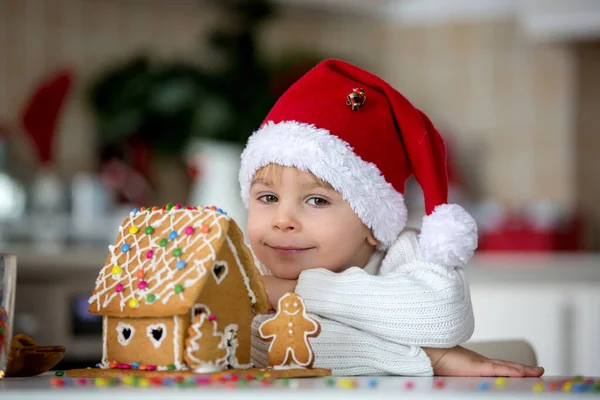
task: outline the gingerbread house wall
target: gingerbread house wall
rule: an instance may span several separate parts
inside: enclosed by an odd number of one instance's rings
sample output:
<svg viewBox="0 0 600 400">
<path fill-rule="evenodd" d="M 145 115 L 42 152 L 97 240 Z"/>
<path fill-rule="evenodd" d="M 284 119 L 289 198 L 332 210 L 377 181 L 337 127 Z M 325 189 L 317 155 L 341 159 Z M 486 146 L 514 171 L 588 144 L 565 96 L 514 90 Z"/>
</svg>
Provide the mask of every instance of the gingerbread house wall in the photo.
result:
<svg viewBox="0 0 600 400">
<path fill-rule="evenodd" d="M 253 313 L 251 298 L 254 294 L 249 287 L 249 280 L 243 267 L 238 248 L 242 244 L 236 244 L 229 234 L 213 265 L 207 268 L 207 275 L 205 284 L 196 302 L 195 311 L 206 307 L 218 325 L 218 331 L 222 333 L 235 332 L 235 339 L 229 343 L 235 345 L 234 362 L 233 367 L 240 368 L 248 367 L 250 362 L 251 324 Z M 218 269 L 222 269 L 220 275 Z"/>
<path fill-rule="evenodd" d="M 170 366 L 180 369 L 183 363 L 184 340 L 189 324 L 189 319 L 182 316 L 135 318 L 109 317 L 105 315 L 103 324 L 104 348 L 104 364 L 112 362 L 127 364 L 136 363 L 147 366 L 151 365 L 164 370 Z M 150 329 L 162 328 L 162 334 L 159 341 L 151 337 Z M 131 335 L 127 341 L 122 333 L 123 328 L 131 329 Z"/>
</svg>

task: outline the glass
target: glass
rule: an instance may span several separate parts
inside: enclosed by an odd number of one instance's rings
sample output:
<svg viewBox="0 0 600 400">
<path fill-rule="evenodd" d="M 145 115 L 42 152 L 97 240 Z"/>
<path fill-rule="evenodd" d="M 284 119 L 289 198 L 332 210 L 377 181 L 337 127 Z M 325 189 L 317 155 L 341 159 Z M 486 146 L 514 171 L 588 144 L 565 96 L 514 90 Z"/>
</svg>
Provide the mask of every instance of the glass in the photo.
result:
<svg viewBox="0 0 600 400">
<path fill-rule="evenodd" d="M 4 254 L 0 253 L 0 380 L 4 375 L 10 349 L 12 337 L 12 331 L 16 283 L 16 256 L 8 254 Z"/>
</svg>

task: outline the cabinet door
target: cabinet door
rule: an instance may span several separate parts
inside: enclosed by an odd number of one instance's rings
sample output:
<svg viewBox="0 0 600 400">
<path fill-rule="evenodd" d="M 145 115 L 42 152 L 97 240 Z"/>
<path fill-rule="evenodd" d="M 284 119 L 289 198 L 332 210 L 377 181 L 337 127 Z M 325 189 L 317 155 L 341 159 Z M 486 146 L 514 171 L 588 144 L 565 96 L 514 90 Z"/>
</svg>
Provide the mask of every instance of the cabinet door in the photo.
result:
<svg viewBox="0 0 600 400">
<path fill-rule="evenodd" d="M 575 333 L 573 345 L 574 357 L 574 367 L 576 375 L 595 376 L 600 376 L 600 287 L 591 285 L 580 288 L 573 297 L 576 310 L 574 328 Z"/>
<path fill-rule="evenodd" d="M 573 315 L 571 311 L 570 290 L 561 285 L 533 285 L 505 284 L 471 284 L 471 290 L 475 319 L 475 330 L 471 341 L 512 340 L 516 339 L 527 341 L 534 348 L 539 365 L 545 367 L 547 375 L 568 375 L 573 373 L 573 358 L 569 346 L 572 342 L 572 325 Z"/>
</svg>

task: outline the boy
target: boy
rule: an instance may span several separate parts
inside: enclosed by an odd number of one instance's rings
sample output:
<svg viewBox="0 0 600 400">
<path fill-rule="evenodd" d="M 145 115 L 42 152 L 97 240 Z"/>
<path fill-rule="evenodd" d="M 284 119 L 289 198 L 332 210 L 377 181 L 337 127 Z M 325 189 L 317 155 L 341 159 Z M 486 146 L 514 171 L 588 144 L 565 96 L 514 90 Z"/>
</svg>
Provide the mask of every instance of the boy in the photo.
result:
<svg viewBox="0 0 600 400">
<path fill-rule="evenodd" d="M 497 360 L 490 360 L 457 346 L 471 337 L 474 324 L 468 285 L 462 267 L 472 256 L 477 244 L 476 222 L 459 206 L 447 204 L 447 181 L 443 141 L 429 119 L 393 88 L 376 76 L 342 61 L 326 60 L 307 73 L 278 100 L 261 127 L 250 139 L 242 155 L 240 173 L 242 196 L 248 208 L 248 234 L 251 246 L 261 266 L 267 291 L 273 307 L 284 293 L 295 290 L 321 325 L 321 334 L 311 342 L 315 353 L 315 367 L 329 368 L 337 375 L 393 374 L 404 375 L 479 375 L 540 376 L 543 370 Z M 425 194 L 426 211 L 420 235 L 405 228 L 406 212 L 402 195 L 405 182 L 413 174 Z M 255 336 L 253 340 L 253 360 L 258 366 L 266 364 L 267 345 Z M 253 324 L 255 330 L 268 316 L 257 316 Z"/>
</svg>

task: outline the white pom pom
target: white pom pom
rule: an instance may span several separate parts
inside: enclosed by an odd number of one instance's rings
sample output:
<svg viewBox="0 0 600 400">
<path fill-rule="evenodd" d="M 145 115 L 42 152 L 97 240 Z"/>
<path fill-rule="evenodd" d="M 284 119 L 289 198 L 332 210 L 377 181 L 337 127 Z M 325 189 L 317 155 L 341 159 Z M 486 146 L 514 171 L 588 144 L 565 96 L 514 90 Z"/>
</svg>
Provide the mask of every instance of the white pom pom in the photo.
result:
<svg viewBox="0 0 600 400">
<path fill-rule="evenodd" d="M 473 218 L 461 207 L 455 204 L 443 204 L 436 207 L 432 213 L 424 217 L 419 240 L 424 256 L 427 261 L 446 266 L 462 266 L 468 263 L 472 257 L 477 246 L 477 225 Z"/>
</svg>

